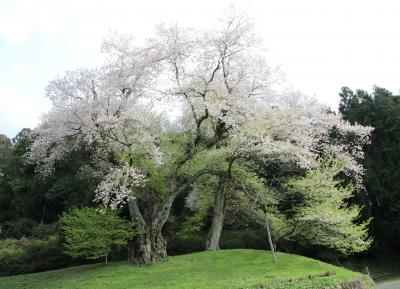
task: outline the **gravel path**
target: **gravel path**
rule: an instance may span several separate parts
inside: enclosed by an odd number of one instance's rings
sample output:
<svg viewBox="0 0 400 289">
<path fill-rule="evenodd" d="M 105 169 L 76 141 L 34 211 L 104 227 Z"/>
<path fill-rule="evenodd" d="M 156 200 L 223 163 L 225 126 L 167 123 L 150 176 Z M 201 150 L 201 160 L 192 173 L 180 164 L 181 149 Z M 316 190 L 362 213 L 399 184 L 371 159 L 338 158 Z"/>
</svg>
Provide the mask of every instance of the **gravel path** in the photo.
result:
<svg viewBox="0 0 400 289">
<path fill-rule="evenodd" d="M 400 289 L 400 279 L 397 280 L 387 281 L 379 283 L 377 283 L 377 289 Z"/>
</svg>

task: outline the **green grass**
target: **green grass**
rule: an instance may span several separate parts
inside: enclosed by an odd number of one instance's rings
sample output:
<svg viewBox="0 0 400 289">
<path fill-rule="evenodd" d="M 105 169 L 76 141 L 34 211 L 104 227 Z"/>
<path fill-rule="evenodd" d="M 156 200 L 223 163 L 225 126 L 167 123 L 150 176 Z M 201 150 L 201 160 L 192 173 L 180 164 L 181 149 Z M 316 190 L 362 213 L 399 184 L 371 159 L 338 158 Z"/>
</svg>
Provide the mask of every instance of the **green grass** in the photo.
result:
<svg viewBox="0 0 400 289">
<path fill-rule="evenodd" d="M 153 288 L 174 288 L 185 289 L 194 288 L 198 289 L 213 288 L 255 288 L 261 284 L 268 288 L 319 288 L 317 284 L 324 286 L 356 278 L 360 275 L 354 272 L 315 260 L 300 256 L 282 253 L 278 253 L 278 264 L 273 264 L 269 251 L 247 250 L 226 250 L 214 252 L 203 252 L 171 257 L 151 266 L 145 267 L 137 267 L 126 262 L 114 262 L 107 265 L 101 264 L 88 265 L 73 267 L 52 271 L 0 278 L 0 289 L 28 288 L 33 289 L 117 289 L 138 288 L 142 289 Z M 312 282 L 308 281 L 278 287 L 270 285 L 282 280 L 320 273 L 334 270 L 338 275 L 328 277 L 316 278 Z"/>
</svg>

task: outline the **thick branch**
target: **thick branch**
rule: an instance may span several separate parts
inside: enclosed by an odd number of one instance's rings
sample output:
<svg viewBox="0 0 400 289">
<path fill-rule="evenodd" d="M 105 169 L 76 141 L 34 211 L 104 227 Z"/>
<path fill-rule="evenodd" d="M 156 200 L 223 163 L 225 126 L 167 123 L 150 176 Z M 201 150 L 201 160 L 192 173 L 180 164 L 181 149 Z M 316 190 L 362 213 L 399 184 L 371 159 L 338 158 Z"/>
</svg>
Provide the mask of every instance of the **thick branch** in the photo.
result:
<svg viewBox="0 0 400 289">
<path fill-rule="evenodd" d="M 132 197 L 128 199 L 128 206 L 131 217 L 135 219 L 137 222 L 138 227 L 142 230 L 146 227 L 146 223 L 141 213 L 135 198 Z"/>
</svg>

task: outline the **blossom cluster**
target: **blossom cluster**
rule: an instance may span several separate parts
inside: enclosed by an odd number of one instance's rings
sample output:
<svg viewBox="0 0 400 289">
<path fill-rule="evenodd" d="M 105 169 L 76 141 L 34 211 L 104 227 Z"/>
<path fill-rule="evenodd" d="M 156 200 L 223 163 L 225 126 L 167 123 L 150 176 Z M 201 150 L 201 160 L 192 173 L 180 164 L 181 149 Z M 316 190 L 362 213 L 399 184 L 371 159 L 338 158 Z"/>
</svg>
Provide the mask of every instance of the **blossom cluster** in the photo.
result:
<svg viewBox="0 0 400 289">
<path fill-rule="evenodd" d="M 102 204 L 113 209 L 115 209 L 125 203 L 131 198 L 135 198 L 135 190 L 144 186 L 146 179 L 145 175 L 141 173 L 136 169 L 128 165 L 124 165 L 122 166 L 114 167 L 110 169 L 108 174 L 104 177 L 102 181 L 98 186 L 95 192 L 95 201 L 104 203 Z"/>
</svg>

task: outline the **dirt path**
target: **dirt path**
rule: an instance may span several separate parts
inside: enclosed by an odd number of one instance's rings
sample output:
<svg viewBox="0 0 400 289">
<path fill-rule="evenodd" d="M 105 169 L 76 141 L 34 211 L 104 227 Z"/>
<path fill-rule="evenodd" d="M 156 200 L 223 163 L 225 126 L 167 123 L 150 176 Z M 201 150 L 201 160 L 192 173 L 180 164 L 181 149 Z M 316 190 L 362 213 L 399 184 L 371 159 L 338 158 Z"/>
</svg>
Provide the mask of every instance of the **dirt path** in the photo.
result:
<svg viewBox="0 0 400 289">
<path fill-rule="evenodd" d="M 376 289 L 400 289 L 400 279 L 395 280 L 388 281 L 377 283 Z"/>
</svg>

